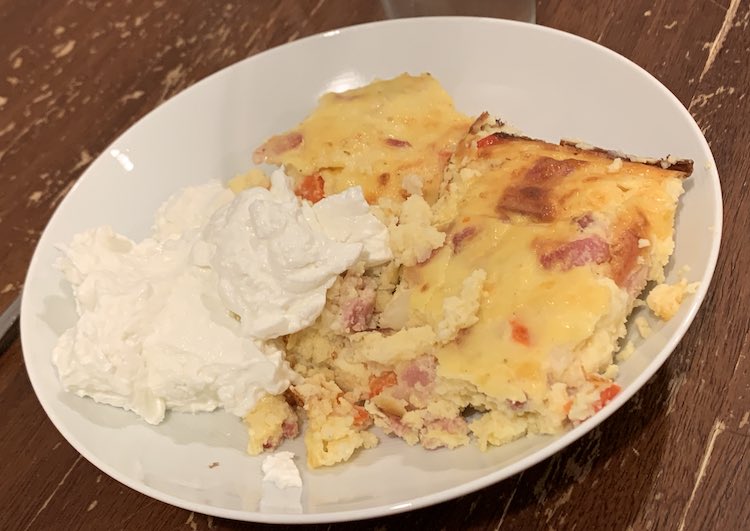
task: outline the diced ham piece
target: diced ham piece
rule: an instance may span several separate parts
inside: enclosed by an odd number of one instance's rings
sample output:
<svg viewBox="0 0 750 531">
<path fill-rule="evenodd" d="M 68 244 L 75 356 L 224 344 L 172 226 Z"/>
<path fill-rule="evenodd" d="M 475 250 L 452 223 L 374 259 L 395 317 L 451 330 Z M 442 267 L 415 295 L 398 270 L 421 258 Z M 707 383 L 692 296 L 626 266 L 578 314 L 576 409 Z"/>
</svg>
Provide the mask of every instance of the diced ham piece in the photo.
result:
<svg viewBox="0 0 750 531">
<path fill-rule="evenodd" d="M 385 141 L 386 144 L 392 147 L 404 148 L 405 147 L 411 147 L 411 146 L 410 142 L 403 140 L 392 138 L 386 138 Z"/>
<path fill-rule="evenodd" d="M 344 326 L 347 331 L 360 332 L 368 329 L 368 324 L 372 317 L 374 309 L 374 301 L 363 298 L 358 298 L 348 302 L 344 309 L 343 318 Z"/>
<path fill-rule="evenodd" d="M 476 235 L 477 231 L 476 226 L 468 226 L 455 233 L 451 238 L 451 240 L 453 247 L 454 254 L 458 254 L 462 248 L 465 240 L 469 239 Z"/>
<path fill-rule="evenodd" d="M 435 362 L 434 358 L 430 357 L 421 357 L 411 362 L 405 367 L 402 370 L 398 377 L 399 382 L 408 387 L 413 388 L 418 384 L 423 387 L 427 387 L 434 381 L 436 373 Z"/>
<path fill-rule="evenodd" d="M 610 260 L 610 251 L 609 244 L 599 236 L 593 235 L 586 238 L 576 240 L 564 243 L 555 249 L 540 255 L 539 260 L 542 266 L 546 269 L 559 269 L 564 271 L 590 263 L 602 264 Z"/>
<path fill-rule="evenodd" d="M 299 423 L 296 414 L 293 415 L 286 418 L 281 425 L 282 433 L 271 438 L 264 442 L 263 448 L 267 450 L 271 450 L 278 447 L 284 439 L 296 438 L 299 433 Z"/>
<path fill-rule="evenodd" d="M 384 391 L 396 398 L 403 399 L 408 401 L 414 393 L 420 394 L 425 392 L 429 392 L 429 388 L 436 378 L 436 361 L 434 357 L 425 355 L 415 359 L 397 368 L 396 372 L 397 380 L 397 385 L 389 387 Z"/>
<path fill-rule="evenodd" d="M 299 425 L 296 420 L 292 421 L 293 420 L 285 420 L 282 425 L 282 432 L 284 438 L 295 438 L 299 433 Z"/>
<path fill-rule="evenodd" d="M 584 229 L 590 225 L 594 221 L 591 213 L 587 213 L 574 219 L 575 223 L 577 224 L 580 229 Z"/>
<path fill-rule="evenodd" d="M 287 133 L 271 137 L 253 153 L 253 162 L 259 164 L 269 160 L 273 161 L 275 158 L 284 153 L 299 146 L 303 140 L 303 135 L 298 132 L 294 131 Z"/>
<path fill-rule="evenodd" d="M 428 429 L 434 429 L 455 435 L 464 435 L 468 433 L 468 424 L 463 417 L 450 418 L 439 418 L 429 423 L 425 428 Z M 422 446 L 426 449 L 430 450 L 439 448 L 445 446 L 445 442 L 436 438 L 430 437 L 420 437 Z"/>
<path fill-rule="evenodd" d="M 342 302 L 341 324 L 344 330 L 348 332 L 359 332 L 370 329 L 375 304 L 376 294 L 375 285 L 360 278 L 347 276 L 346 281 L 351 288 L 355 292 L 354 296 Z"/>
</svg>

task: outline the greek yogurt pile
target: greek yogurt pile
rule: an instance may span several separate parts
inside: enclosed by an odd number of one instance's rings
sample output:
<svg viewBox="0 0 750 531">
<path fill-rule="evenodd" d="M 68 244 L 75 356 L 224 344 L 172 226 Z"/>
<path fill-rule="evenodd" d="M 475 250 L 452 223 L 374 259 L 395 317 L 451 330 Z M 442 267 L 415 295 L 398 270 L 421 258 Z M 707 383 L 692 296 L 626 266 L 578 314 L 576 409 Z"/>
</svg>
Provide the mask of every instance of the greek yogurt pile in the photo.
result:
<svg viewBox="0 0 750 531">
<path fill-rule="evenodd" d="M 52 356 L 65 390 L 135 412 L 153 425 L 163 421 L 166 410 L 197 412 L 221 408 L 243 417 L 265 393 L 281 394 L 297 377 L 284 358 L 284 352 L 276 338 L 297 331 L 313 323 L 324 307 L 327 291 L 338 275 L 362 261 L 369 267 L 391 260 L 387 228 L 372 214 L 358 186 L 330 196 L 313 205 L 296 197 L 283 170 L 273 172 L 270 189 L 254 187 L 235 195 L 216 181 L 186 189 L 171 198 L 157 211 L 152 235 L 138 244 L 105 226 L 77 234 L 69 245 L 61 247 L 64 254 L 58 264 L 73 291 L 79 320 L 60 337 Z"/>
</svg>

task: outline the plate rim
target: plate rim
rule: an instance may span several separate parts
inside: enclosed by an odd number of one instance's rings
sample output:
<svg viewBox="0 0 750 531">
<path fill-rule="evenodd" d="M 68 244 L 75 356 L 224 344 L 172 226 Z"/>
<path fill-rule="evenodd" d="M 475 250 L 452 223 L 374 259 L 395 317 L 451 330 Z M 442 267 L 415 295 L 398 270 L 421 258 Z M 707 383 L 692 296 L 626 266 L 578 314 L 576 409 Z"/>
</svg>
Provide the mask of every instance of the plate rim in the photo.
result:
<svg viewBox="0 0 750 531">
<path fill-rule="evenodd" d="M 20 322 L 22 350 L 25 367 L 34 392 L 46 415 L 67 442 L 83 457 L 97 468 L 118 482 L 144 495 L 183 509 L 233 520 L 274 524 L 311 524 L 361 520 L 401 513 L 441 503 L 479 490 L 509 478 L 547 459 L 581 438 L 607 419 L 645 385 L 671 355 L 693 322 L 704 301 L 714 277 L 723 231 L 723 201 L 718 170 L 712 150 L 695 120 L 679 99 L 651 73 L 624 56 L 600 44 L 569 32 L 545 26 L 518 21 L 485 17 L 453 16 L 432 16 L 372 21 L 324 31 L 266 49 L 228 65 L 195 82 L 147 112 L 108 144 L 82 173 L 52 213 L 39 238 L 40 243 L 51 225 L 97 161 L 105 155 L 123 137 L 162 106 L 172 104 L 191 89 L 230 69 L 283 49 L 290 49 L 316 40 L 332 38 L 386 25 L 479 24 L 502 26 L 523 26 L 529 31 L 537 31 L 576 41 L 587 46 L 591 46 L 644 75 L 676 105 L 698 136 L 710 158 L 706 170 L 714 185 L 717 198 L 712 241 L 707 268 L 696 293 L 691 298 L 689 310 L 684 320 L 670 337 L 659 353 L 636 378 L 599 412 L 537 451 L 485 476 L 431 494 L 419 496 L 402 502 L 377 505 L 368 508 L 316 513 L 268 513 L 225 508 L 187 501 L 125 476 L 90 454 L 52 410 L 52 406 L 41 399 L 38 390 L 39 383 L 33 371 L 29 370 L 28 355 L 22 344 L 29 343 L 23 339 L 32 335 L 26 316 L 31 290 L 23 289 Z M 24 279 L 24 287 L 34 282 L 31 273 L 36 269 L 39 258 L 37 242 Z"/>
</svg>

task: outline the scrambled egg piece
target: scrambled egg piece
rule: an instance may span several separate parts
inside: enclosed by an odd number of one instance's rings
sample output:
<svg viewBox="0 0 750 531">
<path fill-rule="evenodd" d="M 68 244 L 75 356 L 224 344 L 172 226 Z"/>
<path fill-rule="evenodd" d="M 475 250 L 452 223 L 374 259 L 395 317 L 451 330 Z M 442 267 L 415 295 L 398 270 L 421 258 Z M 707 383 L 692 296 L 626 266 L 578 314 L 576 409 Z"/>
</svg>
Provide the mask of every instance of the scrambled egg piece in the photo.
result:
<svg viewBox="0 0 750 531">
<path fill-rule="evenodd" d="M 250 455 L 257 455 L 266 450 L 275 448 L 287 437 L 295 437 L 298 433 L 298 419 L 295 412 L 282 396 L 274 395 L 265 395 L 245 417 L 244 421 L 248 429 L 249 437 L 247 451 Z"/>
<path fill-rule="evenodd" d="M 669 320 L 676 314 L 684 298 L 691 294 L 695 293 L 699 285 L 699 282 L 689 283 L 684 278 L 675 284 L 660 284 L 654 287 L 646 298 L 647 305 L 656 316 L 663 320 Z"/>
</svg>

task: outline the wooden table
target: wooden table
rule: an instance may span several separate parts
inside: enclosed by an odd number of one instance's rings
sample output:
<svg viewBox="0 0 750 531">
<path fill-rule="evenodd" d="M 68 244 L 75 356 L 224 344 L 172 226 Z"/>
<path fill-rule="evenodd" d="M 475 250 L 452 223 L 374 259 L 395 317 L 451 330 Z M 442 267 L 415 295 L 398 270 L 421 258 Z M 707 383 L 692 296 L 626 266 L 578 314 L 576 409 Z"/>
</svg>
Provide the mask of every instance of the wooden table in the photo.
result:
<svg viewBox="0 0 750 531">
<path fill-rule="evenodd" d="M 722 180 L 726 216 L 721 256 L 711 290 L 694 324 L 664 367 L 629 403 L 597 429 L 556 456 L 495 486 L 437 506 L 378 520 L 334 526 L 342 528 L 483 529 L 747 529 L 750 524 L 750 320 L 750 96 L 750 2 L 745 0 L 599 1 L 548 0 L 538 3 L 538 22 L 595 40 L 642 65 L 674 92 L 695 117 L 712 147 Z M 35 242 L 53 210 L 88 164 L 118 135 L 161 102 L 218 69 L 270 47 L 325 30 L 383 18 L 380 4 L 372 0 L 267 0 L 115 0 L 0 0 L 0 309 L 18 295 Z M 92 466 L 67 444 L 44 414 L 30 386 L 17 338 L 0 356 L 0 529 L 233 529 L 263 527 L 216 519 L 169 506 L 122 486 Z"/>
</svg>

